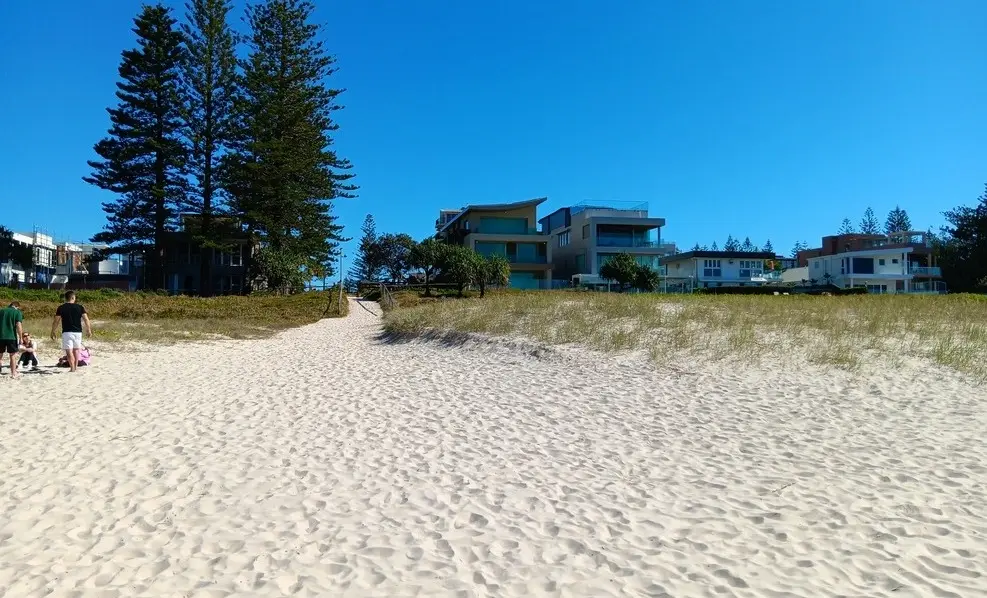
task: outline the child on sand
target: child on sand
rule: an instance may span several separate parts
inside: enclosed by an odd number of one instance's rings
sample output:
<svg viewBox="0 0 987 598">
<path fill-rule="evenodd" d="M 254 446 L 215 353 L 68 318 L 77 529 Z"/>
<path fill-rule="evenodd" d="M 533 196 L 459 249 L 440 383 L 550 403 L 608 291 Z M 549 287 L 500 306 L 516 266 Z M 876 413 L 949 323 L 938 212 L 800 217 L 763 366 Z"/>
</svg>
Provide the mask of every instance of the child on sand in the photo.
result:
<svg viewBox="0 0 987 598">
<path fill-rule="evenodd" d="M 37 370 L 39 363 L 37 357 L 38 344 L 34 341 L 30 334 L 25 332 L 22 335 L 20 346 L 21 355 L 19 361 L 19 366 L 24 367 L 31 365 L 33 370 Z"/>
</svg>

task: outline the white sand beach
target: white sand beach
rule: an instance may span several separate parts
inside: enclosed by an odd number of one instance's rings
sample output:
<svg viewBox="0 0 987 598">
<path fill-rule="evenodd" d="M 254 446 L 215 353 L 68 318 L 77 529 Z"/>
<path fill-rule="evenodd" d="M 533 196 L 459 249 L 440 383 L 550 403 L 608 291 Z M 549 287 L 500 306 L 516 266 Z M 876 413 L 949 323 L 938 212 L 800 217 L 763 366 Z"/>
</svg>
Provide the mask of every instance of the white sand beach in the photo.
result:
<svg viewBox="0 0 987 598">
<path fill-rule="evenodd" d="M 170 346 L 134 354 L 97 353 L 95 366 L 78 374 L 26 375 L 21 381 L 0 380 L 0 595 L 7 597 L 458 596 L 974 597 L 987 595 L 987 392 L 944 370 L 878 371 L 862 376 L 806 367 L 714 365 L 682 370 L 658 367 L 632 357 L 610 357 L 577 351 L 530 352 L 521 345 L 475 342 L 462 347 L 380 341 L 378 318 L 354 303 L 349 317 L 291 330 L 269 340 Z"/>
</svg>

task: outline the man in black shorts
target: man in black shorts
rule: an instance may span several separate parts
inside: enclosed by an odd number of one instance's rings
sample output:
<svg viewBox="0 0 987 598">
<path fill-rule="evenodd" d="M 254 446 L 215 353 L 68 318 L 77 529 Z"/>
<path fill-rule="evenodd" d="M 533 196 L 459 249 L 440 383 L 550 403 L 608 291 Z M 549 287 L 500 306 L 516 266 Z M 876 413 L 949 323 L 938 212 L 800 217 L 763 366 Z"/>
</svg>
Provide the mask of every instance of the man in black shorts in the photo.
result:
<svg viewBox="0 0 987 598">
<path fill-rule="evenodd" d="M 23 323 L 23 316 L 18 302 L 14 301 L 7 307 L 0 310 L 0 357 L 2 357 L 5 353 L 9 355 L 10 374 L 12 378 L 18 377 L 16 356 L 18 352 L 19 340 L 23 332 L 22 321 Z"/>
</svg>

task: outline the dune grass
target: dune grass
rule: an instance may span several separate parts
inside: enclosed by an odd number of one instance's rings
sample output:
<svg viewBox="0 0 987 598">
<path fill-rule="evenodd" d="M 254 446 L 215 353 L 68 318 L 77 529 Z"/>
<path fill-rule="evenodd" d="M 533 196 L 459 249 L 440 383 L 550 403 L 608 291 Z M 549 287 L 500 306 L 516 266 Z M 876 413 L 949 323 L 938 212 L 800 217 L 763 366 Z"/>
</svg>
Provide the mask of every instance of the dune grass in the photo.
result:
<svg viewBox="0 0 987 598">
<path fill-rule="evenodd" d="M 287 296 L 257 294 L 248 296 L 226 296 L 209 298 L 95 291 L 79 292 L 78 301 L 85 306 L 94 324 L 94 337 L 96 341 L 171 342 L 189 340 L 266 338 L 283 330 L 315 322 L 324 317 L 345 316 L 348 310 L 348 302 L 338 303 L 338 291 L 310 292 Z M 61 301 L 60 293 L 53 291 L 14 291 L 0 288 L 0 303 L 5 305 L 13 300 L 19 301 L 25 316 L 24 329 L 42 339 L 48 336 L 56 307 Z"/>
<path fill-rule="evenodd" d="M 918 358 L 966 373 L 983 382 L 987 375 L 987 298 L 973 295 L 928 296 L 868 295 L 833 297 L 737 295 L 704 296 L 562 292 L 495 293 L 483 300 L 421 302 L 407 297 L 385 317 L 385 329 L 392 334 L 479 333 L 504 336 L 523 336 L 548 344 L 576 344 L 603 351 L 645 350 L 658 362 L 681 356 L 700 356 L 704 359 L 774 360 L 782 364 L 802 356 L 810 362 L 856 371 L 862 364 L 881 359 L 891 366 L 900 366 L 905 359 Z"/>
</svg>

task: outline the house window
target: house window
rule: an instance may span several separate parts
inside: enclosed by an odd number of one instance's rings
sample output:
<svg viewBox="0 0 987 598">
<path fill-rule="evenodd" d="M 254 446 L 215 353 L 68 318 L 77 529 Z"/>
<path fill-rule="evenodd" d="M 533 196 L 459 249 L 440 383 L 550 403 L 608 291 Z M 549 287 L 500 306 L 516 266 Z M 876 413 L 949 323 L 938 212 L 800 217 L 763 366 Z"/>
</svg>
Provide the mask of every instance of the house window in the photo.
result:
<svg viewBox="0 0 987 598">
<path fill-rule="evenodd" d="M 879 266 L 885 266 L 886 264 L 886 260 L 882 258 L 883 259 L 879 259 Z M 897 260 L 894 261 L 897 262 Z"/>
<path fill-rule="evenodd" d="M 589 224 L 587 224 L 583 226 L 582 231 L 582 238 L 585 239 L 589 238 L 590 227 Z"/>
<path fill-rule="evenodd" d="M 243 246 L 238 245 L 232 250 L 230 264 L 231 266 L 240 267 L 243 265 L 243 256 L 242 254 Z"/>
<path fill-rule="evenodd" d="M 892 259 L 892 264 L 899 264 L 899 260 L 896 258 L 894 259 Z M 883 264 L 883 259 L 882 261 L 882 266 Z"/>
<path fill-rule="evenodd" d="M 558 246 L 563 247 L 568 246 L 570 242 L 570 231 L 566 230 L 558 235 Z"/>
<path fill-rule="evenodd" d="M 708 259 L 704 261 L 703 276 L 709 278 L 713 278 L 722 276 L 721 261 L 717 259 Z"/>
</svg>

